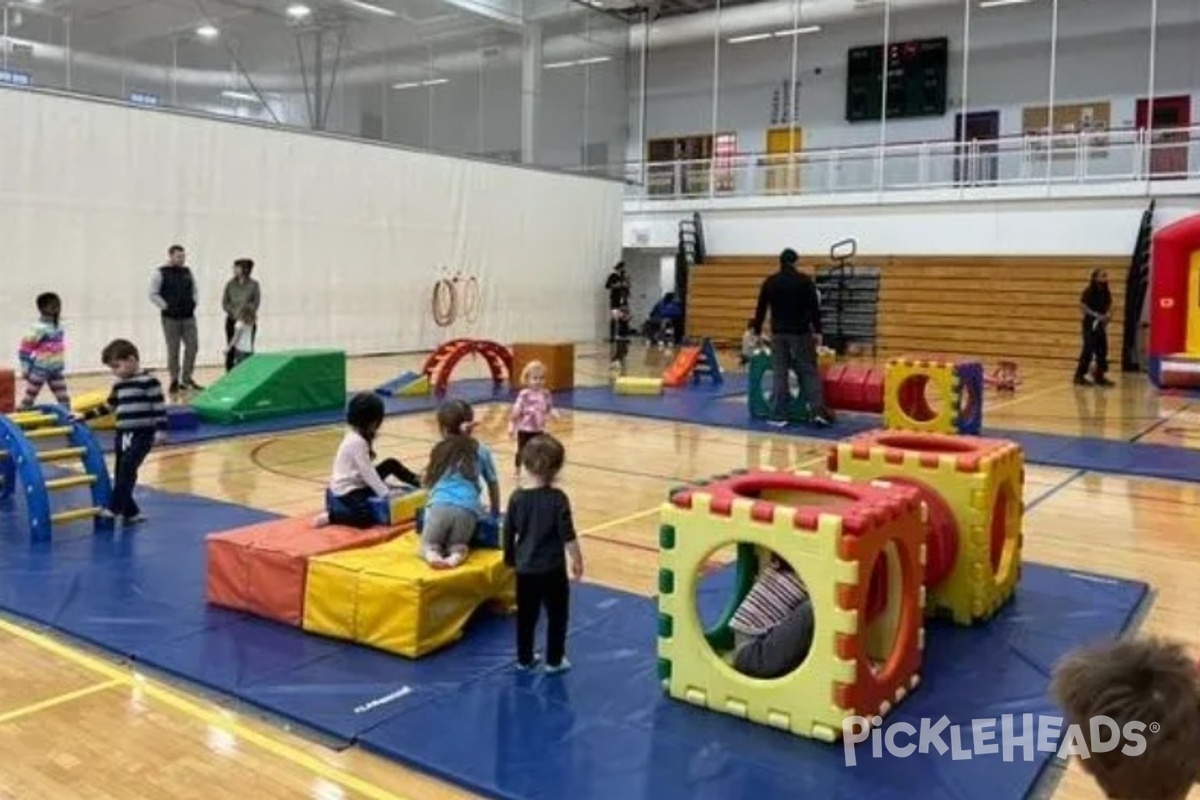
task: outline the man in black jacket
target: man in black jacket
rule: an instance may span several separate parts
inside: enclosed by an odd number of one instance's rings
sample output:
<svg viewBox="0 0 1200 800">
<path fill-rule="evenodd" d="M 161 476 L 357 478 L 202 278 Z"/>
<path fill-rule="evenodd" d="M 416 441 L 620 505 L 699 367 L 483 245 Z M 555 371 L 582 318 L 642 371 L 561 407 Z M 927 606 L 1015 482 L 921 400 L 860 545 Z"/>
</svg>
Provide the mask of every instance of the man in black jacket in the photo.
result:
<svg viewBox="0 0 1200 800">
<path fill-rule="evenodd" d="M 169 393 L 174 394 L 183 389 L 197 391 L 203 389 L 192 379 L 198 348 L 198 336 L 195 315 L 197 304 L 197 290 L 194 277 L 186 264 L 186 253 L 181 245 L 172 245 L 168 251 L 168 262 L 155 271 L 150 290 L 150 299 L 161 312 L 162 323 L 167 349 L 170 384 Z M 181 343 L 183 348 L 183 362 L 181 370 L 179 352 Z"/>
<path fill-rule="evenodd" d="M 831 421 L 824 406 L 821 380 L 818 369 L 817 352 L 821 335 L 821 318 L 818 292 L 812 279 L 797 269 L 798 254 L 789 247 L 780 254 L 780 270 L 763 281 L 760 291 L 753 326 L 754 334 L 761 337 L 766 313 L 770 312 L 772 334 L 771 339 L 773 382 L 773 425 L 780 427 L 787 426 L 790 400 L 789 378 L 792 370 L 797 373 L 802 394 L 809 404 L 813 424 L 826 427 Z"/>
</svg>

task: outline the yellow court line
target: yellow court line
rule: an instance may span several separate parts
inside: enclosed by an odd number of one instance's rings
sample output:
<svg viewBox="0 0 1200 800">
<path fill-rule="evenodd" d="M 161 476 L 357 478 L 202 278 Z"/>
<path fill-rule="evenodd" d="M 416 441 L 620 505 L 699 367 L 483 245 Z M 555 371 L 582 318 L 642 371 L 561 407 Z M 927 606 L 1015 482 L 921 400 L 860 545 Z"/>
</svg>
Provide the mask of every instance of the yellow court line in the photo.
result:
<svg viewBox="0 0 1200 800">
<path fill-rule="evenodd" d="M 1056 385 L 1052 385 L 1039 390 L 1020 396 L 1015 396 L 1007 400 L 997 403 L 989 405 L 985 403 L 984 407 L 985 413 L 1007 408 L 1016 404 L 1049 394 L 1062 391 L 1064 387 Z"/>
<path fill-rule="evenodd" d="M 635 521 L 659 512 L 661 509 L 661 504 L 656 506 L 599 524 L 579 532 L 584 535 L 595 533 Z"/>
<path fill-rule="evenodd" d="M 124 684 L 121 680 L 110 679 L 76 690 L 57 695 L 35 703 L 0 714 L 0 724 L 5 723 L 88 696 Z"/>
<path fill-rule="evenodd" d="M 222 729 L 263 750 L 371 800 L 407 800 L 405 798 L 335 767 L 306 752 L 253 729 L 226 716 L 223 712 L 206 708 L 167 688 L 159 685 L 143 676 L 117 667 L 59 642 L 48 636 L 34 632 L 0 618 L 0 630 L 41 648 L 68 661 L 108 677 L 108 684 L 134 687 L 145 695 L 197 720 Z"/>
</svg>

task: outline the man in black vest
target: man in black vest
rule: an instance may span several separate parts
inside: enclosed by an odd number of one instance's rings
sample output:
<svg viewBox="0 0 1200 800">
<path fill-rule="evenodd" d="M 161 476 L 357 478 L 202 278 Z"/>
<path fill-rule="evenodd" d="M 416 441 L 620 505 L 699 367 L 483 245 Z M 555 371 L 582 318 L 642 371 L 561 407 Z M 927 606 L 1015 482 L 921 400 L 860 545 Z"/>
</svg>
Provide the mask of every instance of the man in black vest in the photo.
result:
<svg viewBox="0 0 1200 800">
<path fill-rule="evenodd" d="M 195 315 L 197 304 L 197 287 L 192 273 L 186 265 L 186 253 L 181 245 L 173 245 L 168 249 L 168 262 L 156 270 L 150 289 L 150 300 L 160 309 L 168 357 L 168 368 L 170 376 L 170 393 L 174 394 L 183 389 L 197 391 L 203 389 L 192 379 L 198 347 L 198 336 Z M 180 367 L 179 348 L 182 343 L 184 353 L 182 371 Z"/>
</svg>

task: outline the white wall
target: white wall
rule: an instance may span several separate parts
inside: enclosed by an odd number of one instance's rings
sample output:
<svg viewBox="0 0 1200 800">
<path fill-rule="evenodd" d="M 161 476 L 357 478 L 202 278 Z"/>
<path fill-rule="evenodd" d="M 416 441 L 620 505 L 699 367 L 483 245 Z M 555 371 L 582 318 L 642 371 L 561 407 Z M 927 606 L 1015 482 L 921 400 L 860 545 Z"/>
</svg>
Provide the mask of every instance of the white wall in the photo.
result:
<svg viewBox="0 0 1200 800">
<path fill-rule="evenodd" d="M 891 205 L 782 208 L 711 209 L 702 212 L 706 248 L 712 255 L 752 255 L 776 253 L 789 246 L 805 254 L 826 254 L 833 242 L 850 237 L 857 239 L 859 253 L 887 255 L 1130 255 L 1147 198 L 1093 200 L 934 202 Z M 628 248 L 641 240 L 639 233 L 647 234 L 646 247 L 662 247 L 677 238 L 678 220 L 684 216 L 679 210 L 627 212 L 625 223 L 625 243 Z M 1160 200 L 1155 221 L 1159 226 L 1200 211 L 1200 198 Z"/>
<path fill-rule="evenodd" d="M 149 280 L 171 242 L 186 245 L 200 285 L 202 359 L 219 362 L 222 343 L 220 297 L 233 258 L 254 257 L 264 290 L 260 348 L 333 347 L 356 353 L 428 349 L 450 333 L 434 326 L 429 304 L 433 281 L 447 268 L 478 276 L 484 292 L 479 324 L 452 332 L 494 339 L 593 339 L 605 326 L 599 286 L 620 253 L 621 187 L 612 183 L 442 157 L 315 136 L 19 90 L 0 90 L 0 272 L 0 342 L 14 344 L 36 316 L 32 300 L 39 291 L 55 291 L 63 295 L 69 369 L 95 369 L 101 347 L 114 336 L 137 341 L 152 364 L 164 360 L 158 316 L 146 297 Z"/>
<path fill-rule="evenodd" d="M 1059 0 L 1055 103 L 1111 100 L 1113 127 L 1133 127 L 1136 99 L 1148 95 L 1151 11 L 1150 0 Z M 1029 4 L 985 10 L 972 7 L 967 110 L 1000 110 L 1002 135 L 1021 133 L 1021 108 L 1049 103 L 1051 47 L 1051 4 L 1046 0 Z M 878 17 L 829 24 L 819 33 L 797 37 L 797 77 L 800 83 L 797 125 L 802 128 L 806 150 L 879 144 L 879 122 L 850 124 L 845 121 L 846 58 L 849 48 L 884 42 L 883 17 Z M 737 132 L 740 152 L 764 152 L 766 130 L 772 127 L 772 99 L 792 70 L 791 38 L 729 45 L 722 37 L 719 50 L 719 84 L 715 130 Z M 648 62 L 647 138 L 708 133 L 714 129 L 713 89 L 714 47 L 712 38 L 692 45 L 652 51 Z M 955 114 L 962 110 L 964 30 L 962 2 L 925 10 L 892 14 L 889 41 L 948 36 L 950 43 L 949 108 L 945 117 L 888 121 L 885 135 L 888 142 L 918 142 L 954 139 Z M 1197 92 L 1200 82 L 1200 0 L 1158 0 L 1156 96 Z M 631 120 L 636 125 L 640 97 L 631 92 Z M 641 158 L 637 141 L 630 140 L 629 159 Z M 1193 122 L 1200 118 L 1200 108 L 1193 108 Z"/>
</svg>

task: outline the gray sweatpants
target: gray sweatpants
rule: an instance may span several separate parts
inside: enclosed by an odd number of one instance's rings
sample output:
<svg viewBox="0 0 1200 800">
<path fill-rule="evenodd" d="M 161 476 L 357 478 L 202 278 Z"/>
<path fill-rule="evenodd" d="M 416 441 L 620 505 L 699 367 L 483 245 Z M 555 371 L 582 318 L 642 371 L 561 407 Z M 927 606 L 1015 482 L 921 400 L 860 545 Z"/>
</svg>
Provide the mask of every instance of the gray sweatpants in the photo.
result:
<svg viewBox="0 0 1200 800">
<path fill-rule="evenodd" d="M 777 626 L 761 636 L 743 637 L 739 634 L 732 666 L 746 676 L 762 679 L 771 679 L 784 676 L 802 664 L 811 647 L 814 631 L 814 616 L 811 602 L 806 600 Z"/>
<path fill-rule="evenodd" d="M 422 545 L 425 552 L 433 551 L 441 555 L 447 555 L 456 549 L 467 549 L 473 539 L 478 522 L 478 515 L 474 511 L 455 506 L 445 505 L 426 507 L 422 533 Z"/>
<path fill-rule="evenodd" d="M 162 322 L 163 330 L 167 348 L 168 370 L 172 384 L 187 384 L 192 382 L 198 347 L 198 335 L 196 319 L 174 319 L 163 317 Z M 179 352 L 181 344 L 183 348 L 183 364 L 181 373 Z"/>
<path fill-rule="evenodd" d="M 820 379 L 815 341 L 811 334 L 773 334 L 771 338 L 773 382 L 773 413 L 778 420 L 787 420 L 790 403 L 790 371 L 795 371 L 799 380 L 801 394 L 813 412 L 821 411 L 824 406 L 822 383 Z"/>
</svg>

